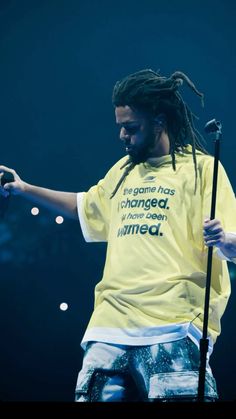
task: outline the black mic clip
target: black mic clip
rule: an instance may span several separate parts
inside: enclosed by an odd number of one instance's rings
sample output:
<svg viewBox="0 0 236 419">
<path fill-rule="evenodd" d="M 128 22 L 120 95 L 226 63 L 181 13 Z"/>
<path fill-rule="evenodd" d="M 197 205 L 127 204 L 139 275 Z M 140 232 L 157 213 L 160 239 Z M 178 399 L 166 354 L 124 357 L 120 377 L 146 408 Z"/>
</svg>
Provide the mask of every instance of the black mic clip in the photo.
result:
<svg viewBox="0 0 236 419">
<path fill-rule="evenodd" d="M 209 134 L 214 134 L 216 140 L 220 140 L 222 136 L 222 126 L 221 122 L 216 120 L 217 119 L 212 119 L 206 123 L 205 128 L 204 128 L 206 133 Z"/>
</svg>

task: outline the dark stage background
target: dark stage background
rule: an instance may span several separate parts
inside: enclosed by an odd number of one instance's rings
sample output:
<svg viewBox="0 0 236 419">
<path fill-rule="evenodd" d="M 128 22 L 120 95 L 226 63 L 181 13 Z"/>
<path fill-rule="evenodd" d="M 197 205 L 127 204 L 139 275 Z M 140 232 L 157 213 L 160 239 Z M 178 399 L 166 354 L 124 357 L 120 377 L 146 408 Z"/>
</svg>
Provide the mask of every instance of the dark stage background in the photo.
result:
<svg viewBox="0 0 236 419">
<path fill-rule="evenodd" d="M 0 163 L 12 167 L 28 182 L 55 189 L 70 191 L 84 191 L 97 182 L 123 153 L 114 119 L 110 96 L 115 81 L 129 73 L 144 68 L 160 69 L 162 75 L 169 75 L 176 70 L 183 70 L 205 94 L 205 109 L 201 108 L 199 98 L 187 89 L 182 93 L 199 118 L 198 127 L 202 134 L 205 122 L 215 117 L 223 122 L 223 140 L 221 158 L 235 191 L 236 186 L 235 163 L 235 115 L 234 102 L 236 93 L 235 70 L 236 7 L 234 0 L 167 0 L 124 1 L 90 0 L 8 0 L 0 0 L 0 7 Z M 0 220 L 0 397 L 1 401 L 73 401 L 75 383 L 82 359 L 81 340 L 93 307 L 93 289 L 102 274 L 106 248 L 104 244 L 85 244 L 78 223 L 66 220 L 61 224 L 56 224 L 54 214 L 42 208 L 37 216 L 31 216 L 32 205 L 18 196 L 11 200 L 5 218 Z M 232 295 L 222 322 L 222 333 L 217 342 L 211 362 L 222 400 L 236 399 L 235 385 L 236 363 L 235 311 L 236 295 L 235 267 L 230 264 L 232 284 Z M 62 302 L 68 303 L 68 310 L 62 311 L 59 307 Z M 214 148 L 208 140 L 210 151 Z"/>
</svg>

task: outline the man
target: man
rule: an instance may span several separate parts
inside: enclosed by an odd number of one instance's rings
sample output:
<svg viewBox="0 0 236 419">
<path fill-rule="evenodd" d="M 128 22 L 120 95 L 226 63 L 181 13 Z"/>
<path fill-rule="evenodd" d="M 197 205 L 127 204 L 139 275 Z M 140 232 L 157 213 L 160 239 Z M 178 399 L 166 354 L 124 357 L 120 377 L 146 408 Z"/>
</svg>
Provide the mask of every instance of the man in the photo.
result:
<svg viewBox="0 0 236 419">
<path fill-rule="evenodd" d="M 0 165 L 1 174 L 7 171 L 13 174 L 14 181 L 3 186 L 2 194 L 19 194 L 33 201 L 47 206 L 75 219 L 79 216 L 82 231 L 86 241 L 107 241 L 108 245 L 103 277 L 95 289 L 95 308 L 82 341 L 85 354 L 82 369 L 79 374 L 76 389 L 76 401 L 82 402 L 111 401 L 197 401 L 199 358 L 199 342 L 202 332 L 207 256 L 207 246 L 214 246 L 209 317 L 209 349 L 205 385 L 205 400 L 214 401 L 218 397 L 215 381 L 208 361 L 220 329 L 220 320 L 230 295 L 230 283 L 226 260 L 233 260 L 236 256 L 236 202 L 230 183 L 221 164 L 219 168 L 216 219 L 209 219 L 211 201 L 213 160 L 202 147 L 200 135 L 194 125 L 192 112 L 183 100 L 179 90 L 184 81 L 198 96 L 203 96 L 184 73 L 176 72 L 168 78 L 148 69 L 129 75 L 115 85 L 113 93 L 116 121 L 120 128 L 120 138 L 124 144 L 129 157 L 124 157 L 113 166 L 103 179 L 85 193 L 70 193 L 54 191 L 31 185 L 21 180 L 14 170 Z"/>
</svg>

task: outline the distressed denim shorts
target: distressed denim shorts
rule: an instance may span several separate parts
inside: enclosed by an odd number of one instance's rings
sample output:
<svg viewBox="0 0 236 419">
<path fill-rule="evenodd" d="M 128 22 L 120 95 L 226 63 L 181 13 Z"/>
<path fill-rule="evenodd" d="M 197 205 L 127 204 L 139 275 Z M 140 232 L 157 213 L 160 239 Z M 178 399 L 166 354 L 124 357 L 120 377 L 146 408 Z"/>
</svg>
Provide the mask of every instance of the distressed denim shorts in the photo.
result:
<svg viewBox="0 0 236 419">
<path fill-rule="evenodd" d="M 89 342 L 84 357 L 82 369 L 79 373 L 76 388 L 75 402 L 129 402 L 140 401 L 146 402 L 197 401 L 198 385 L 199 353 L 199 348 L 187 337 L 176 341 L 145 346 L 130 346 L 110 344 L 99 342 Z M 205 383 L 205 401 L 214 401 L 218 399 L 216 384 L 209 365 L 207 365 Z"/>
</svg>

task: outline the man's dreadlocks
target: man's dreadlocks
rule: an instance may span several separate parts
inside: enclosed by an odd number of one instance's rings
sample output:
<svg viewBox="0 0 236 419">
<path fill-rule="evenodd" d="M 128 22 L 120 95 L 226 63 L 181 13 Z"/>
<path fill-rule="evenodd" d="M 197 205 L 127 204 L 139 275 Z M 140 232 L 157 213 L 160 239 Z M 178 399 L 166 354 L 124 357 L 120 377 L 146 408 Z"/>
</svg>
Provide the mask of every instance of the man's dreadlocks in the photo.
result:
<svg viewBox="0 0 236 419">
<path fill-rule="evenodd" d="M 201 97 L 203 107 L 203 93 L 199 92 L 191 80 L 183 73 L 179 71 L 174 72 L 169 78 L 163 77 L 157 72 L 150 69 L 145 69 L 129 75 L 122 80 L 116 82 L 113 91 L 112 100 L 114 107 L 123 106 L 128 106 L 135 111 L 141 111 L 154 117 L 161 113 L 165 113 L 167 125 L 167 131 L 170 142 L 170 152 L 172 159 L 172 166 L 175 171 L 176 167 L 175 153 L 182 149 L 188 144 L 192 144 L 192 152 L 195 171 L 195 190 L 196 192 L 197 174 L 196 149 L 208 155 L 202 144 L 205 141 L 195 127 L 193 121 L 196 117 L 184 101 L 179 91 L 179 87 L 185 82 L 197 95 Z M 130 157 L 121 168 L 127 167 L 112 194 L 111 198 L 115 195 L 121 184 L 125 178 L 136 164 Z"/>
</svg>

